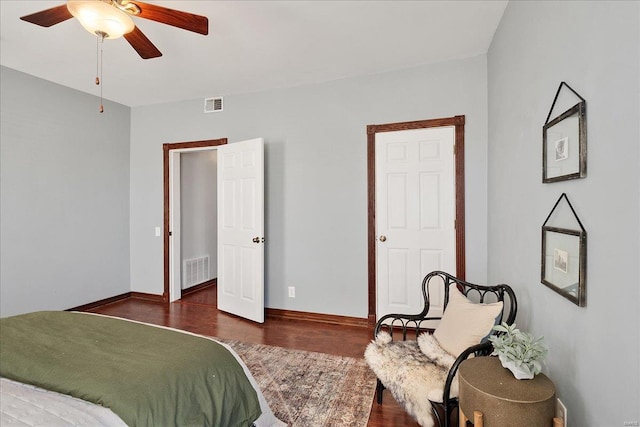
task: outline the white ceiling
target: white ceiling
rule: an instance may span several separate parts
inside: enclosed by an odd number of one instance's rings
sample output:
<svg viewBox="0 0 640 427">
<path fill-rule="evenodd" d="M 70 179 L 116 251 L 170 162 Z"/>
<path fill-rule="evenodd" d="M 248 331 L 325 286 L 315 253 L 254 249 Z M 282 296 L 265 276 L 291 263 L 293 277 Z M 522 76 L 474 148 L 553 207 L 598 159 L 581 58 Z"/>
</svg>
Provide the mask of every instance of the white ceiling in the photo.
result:
<svg viewBox="0 0 640 427">
<path fill-rule="evenodd" d="M 105 40 L 104 47 L 103 92 L 105 98 L 130 106 L 136 106 L 257 91 L 315 83 L 415 66 L 486 53 L 508 1 L 454 0 L 440 1 L 185 1 L 148 1 L 166 7 L 203 15 L 209 17 L 209 36 L 204 36 L 139 18 L 133 18 L 136 24 L 164 55 L 159 58 L 142 60 L 124 39 Z M 64 0 L 49 1 L 27 0 L 0 0 L 0 63 L 5 66 L 85 92 L 97 95 L 99 90 L 94 83 L 96 72 L 96 37 L 88 34 L 74 18 L 46 29 L 23 21 L 19 17 L 62 4 Z"/>
</svg>

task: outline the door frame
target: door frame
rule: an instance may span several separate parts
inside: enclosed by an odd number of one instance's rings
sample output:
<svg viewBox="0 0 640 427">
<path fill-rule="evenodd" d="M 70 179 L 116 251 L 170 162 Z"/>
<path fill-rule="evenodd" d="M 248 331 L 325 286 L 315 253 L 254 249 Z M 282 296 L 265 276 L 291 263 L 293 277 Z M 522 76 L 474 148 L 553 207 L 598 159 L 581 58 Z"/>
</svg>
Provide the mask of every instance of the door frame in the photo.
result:
<svg viewBox="0 0 640 427">
<path fill-rule="evenodd" d="M 374 327 L 376 322 L 377 288 L 377 281 L 376 272 L 377 268 L 376 237 L 376 195 L 375 144 L 377 133 L 429 128 L 455 126 L 454 158 L 455 178 L 455 215 L 456 263 L 456 276 L 464 280 L 465 276 L 465 188 L 464 181 L 465 177 L 464 170 L 464 133 L 465 115 L 458 115 L 453 117 L 405 122 L 401 122 L 367 126 L 367 173 L 368 195 L 368 326 Z"/>
<path fill-rule="evenodd" d="M 169 303 L 170 297 L 170 239 L 171 235 L 170 224 L 171 213 L 170 194 L 170 180 L 171 176 L 170 165 L 171 152 L 175 150 L 196 149 L 200 148 L 213 147 L 227 144 L 227 138 L 222 138 L 218 139 L 163 144 L 163 167 L 164 217 L 164 239 L 163 243 L 164 251 L 164 288 L 162 298 L 165 303 Z"/>
</svg>

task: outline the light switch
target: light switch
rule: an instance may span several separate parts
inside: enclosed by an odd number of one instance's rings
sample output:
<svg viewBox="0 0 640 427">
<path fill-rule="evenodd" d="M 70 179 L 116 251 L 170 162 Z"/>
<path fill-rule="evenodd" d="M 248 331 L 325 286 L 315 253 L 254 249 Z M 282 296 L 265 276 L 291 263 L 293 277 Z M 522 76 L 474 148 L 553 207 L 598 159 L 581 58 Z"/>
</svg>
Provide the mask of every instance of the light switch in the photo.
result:
<svg viewBox="0 0 640 427">
<path fill-rule="evenodd" d="M 155 227 L 155 235 L 156 237 L 160 237 L 161 235 L 161 227 Z"/>
</svg>

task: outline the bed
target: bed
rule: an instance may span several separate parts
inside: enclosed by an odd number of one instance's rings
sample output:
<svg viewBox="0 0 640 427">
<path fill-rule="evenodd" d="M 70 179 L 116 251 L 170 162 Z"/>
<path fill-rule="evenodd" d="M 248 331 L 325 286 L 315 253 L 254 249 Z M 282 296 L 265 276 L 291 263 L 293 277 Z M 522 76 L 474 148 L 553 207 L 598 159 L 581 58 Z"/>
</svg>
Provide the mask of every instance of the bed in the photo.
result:
<svg viewBox="0 0 640 427">
<path fill-rule="evenodd" d="M 178 330 L 100 315 L 75 312 L 46 311 L 0 318 L 0 424 L 20 426 L 84 425 L 99 426 L 248 426 L 267 427 L 284 425 L 273 414 L 248 369 L 231 348 L 210 338 Z"/>
</svg>

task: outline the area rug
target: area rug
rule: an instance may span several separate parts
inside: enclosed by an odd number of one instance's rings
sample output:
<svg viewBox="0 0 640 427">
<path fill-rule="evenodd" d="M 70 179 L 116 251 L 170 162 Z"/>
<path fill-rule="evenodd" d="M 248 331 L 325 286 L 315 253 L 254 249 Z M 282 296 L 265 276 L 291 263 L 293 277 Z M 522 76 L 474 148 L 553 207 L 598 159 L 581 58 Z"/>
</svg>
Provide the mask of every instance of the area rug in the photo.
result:
<svg viewBox="0 0 640 427">
<path fill-rule="evenodd" d="M 233 340 L 221 340 L 228 344 L 240 355 L 260 386 L 265 398 L 278 418 L 292 427 L 312 427 L 331 426 L 366 427 L 368 420 L 375 390 L 375 376 L 362 359 L 289 349 L 267 345 L 251 344 Z"/>
</svg>

